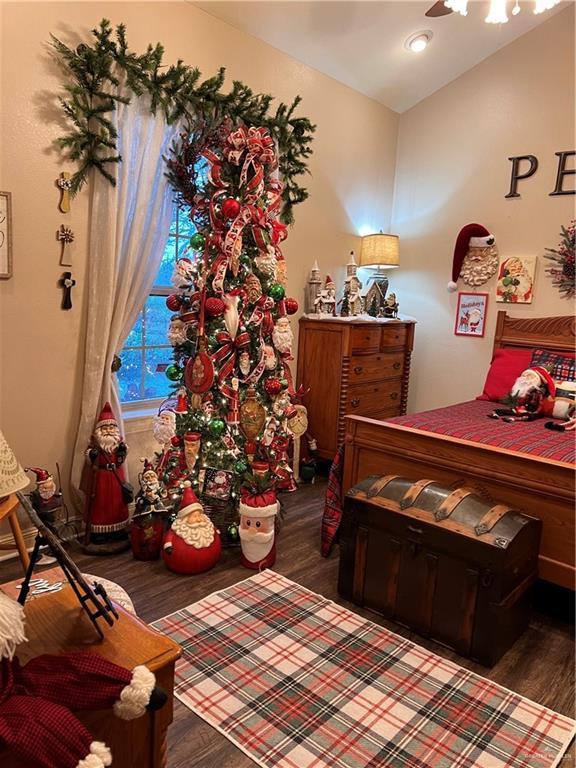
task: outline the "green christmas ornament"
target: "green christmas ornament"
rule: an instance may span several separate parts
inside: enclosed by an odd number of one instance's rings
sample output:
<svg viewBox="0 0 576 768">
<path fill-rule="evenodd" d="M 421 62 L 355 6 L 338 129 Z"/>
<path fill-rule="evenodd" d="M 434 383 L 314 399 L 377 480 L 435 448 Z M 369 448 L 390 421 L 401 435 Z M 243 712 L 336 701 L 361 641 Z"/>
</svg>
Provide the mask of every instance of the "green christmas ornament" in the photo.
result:
<svg viewBox="0 0 576 768">
<path fill-rule="evenodd" d="M 165 374 L 168 379 L 175 382 L 181 379 L 183 374 L 182 370 L 177 364 L 171 364 L 166 367 Z"/>
<path fill-rule="evenodd" d="M 271 286 L 269 290 L 269 294 L 275 301 L 279 301 L 283 299 L 285 295 L 285 290 L 283 286 L 277 283 Z"/>
<path fill-rule="evenodd" d="M 244 474 L 248 468 L 248 465 L 246 461 L 242 459 L 240 459 L 236 461 L 234 465 L 234 469 L 237 474 Z"/>
<path fill-rule="evenodd" d="M 209 428 L 210 432 L 214 437 L 218 437 L 223 434 L 226 428 L 226 425 L 223 419 L 217 418 L 213 418 L 209 423 Z"/>
<path fill-rule="evenodd" d="M 197 232 L 190 239 L 190 245 L 194 250 L 199 251 L 203 249 L 205 244 L 205 237 L 201 233 Z"/>
<path fill-rule="evenodd" d="M 236 523 L 231 523 L 227 529 L 227 534 L 228 540 L 232 543 L 237 543 L 239 540 L 239 532 L 238 527 Z"/>
</svg>

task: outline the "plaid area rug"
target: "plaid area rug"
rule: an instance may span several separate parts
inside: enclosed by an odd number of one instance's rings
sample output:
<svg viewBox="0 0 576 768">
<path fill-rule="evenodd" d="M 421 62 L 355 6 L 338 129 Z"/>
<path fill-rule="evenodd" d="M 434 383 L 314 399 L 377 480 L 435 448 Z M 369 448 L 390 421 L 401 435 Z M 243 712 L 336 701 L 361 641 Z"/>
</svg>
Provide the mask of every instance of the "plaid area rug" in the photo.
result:
<svg viewBox="0 0 576 768">
<path fill-rule="evenodd" d="M 282 768 L 548 768 L 558 765 L 576 730 L 574 722 L 468 671 L 268 570 L 204 599 L 153 624 L 183 646 L 183 657 L 177 662 L 175 695 L 180 701 L 221 732 L 260 766 Z"/>
</svg>

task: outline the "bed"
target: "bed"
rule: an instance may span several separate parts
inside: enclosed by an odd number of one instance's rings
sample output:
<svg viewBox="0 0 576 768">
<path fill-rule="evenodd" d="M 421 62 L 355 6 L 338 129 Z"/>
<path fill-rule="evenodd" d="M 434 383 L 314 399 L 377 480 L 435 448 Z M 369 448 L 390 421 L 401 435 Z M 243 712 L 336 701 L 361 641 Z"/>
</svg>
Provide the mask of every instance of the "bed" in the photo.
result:
<svg viewBox="0 0 576 768">
<path fill-rule="evenodd" d="M 543 531 L 540 550 L 539 571 L 541 578 L 570 589 L 575 587 L 575 496 L 574 433 L 554 433 L 544 429 L 541 421 L 524 424 L 500 424 L 485 417 L 495 405 L 484 402 L 471 402 L 452 407 L 461 410 L 460 416 L 473 422 L 472 431 L 458 428 L 450 429 L 446 415 L 434 411 L 382 421 L 347 415 L 343 475 L 343 492 L 370 474 L 396 474 L 415 479 L 427 478 L 447 484 L 466 484 L 487 498 L 506 503 L 542 519 Z M 573 316 L 523 319 L 509 317 L 504 310 L 498 313 L 493 350 L 509 348 L 544 349 L 561 353 L 574 353 L 575 323 Z M 524 442 L 516 443 L 516 449 L 511 448 L 510 433 L 518 427 L 522 429 Z"/>
</svg>

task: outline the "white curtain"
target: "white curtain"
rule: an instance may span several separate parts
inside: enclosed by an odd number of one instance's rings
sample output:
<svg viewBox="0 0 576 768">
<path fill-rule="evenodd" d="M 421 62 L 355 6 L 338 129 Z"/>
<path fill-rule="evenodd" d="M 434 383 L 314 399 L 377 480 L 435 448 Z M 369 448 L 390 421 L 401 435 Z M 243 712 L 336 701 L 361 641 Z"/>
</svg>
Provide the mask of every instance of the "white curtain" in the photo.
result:
<svg viewBox="0 0 576 768">
<path fill-rule="evenodd" d="M 110 402 L 124 435 L 118 387 L 110 368 L 115 354 L 119 353 L 153 285 L 168 237 L 172 208 L 172 193 L 165 176 L 166 167 L 163 156 L 168 153 L 170 141 L 179 127 L 167 125 L 161 113 L 151 115 L 148 97 L 133 97 L 129 105 L 119 104 L 112 117 L 118 132 L 118 150 L 123 160 L 116 166 L 107 166 L 116 176 L 116 187 L 94 170 L 92 180 L 88 267 L 85 275 L 88 284 L 85 359 L 81 398 L 81 411 L 72 467 L 72 487 L 76 496 L 85 461 L 85 451 L 101 408 L 106 401 Z"/>
</svg>

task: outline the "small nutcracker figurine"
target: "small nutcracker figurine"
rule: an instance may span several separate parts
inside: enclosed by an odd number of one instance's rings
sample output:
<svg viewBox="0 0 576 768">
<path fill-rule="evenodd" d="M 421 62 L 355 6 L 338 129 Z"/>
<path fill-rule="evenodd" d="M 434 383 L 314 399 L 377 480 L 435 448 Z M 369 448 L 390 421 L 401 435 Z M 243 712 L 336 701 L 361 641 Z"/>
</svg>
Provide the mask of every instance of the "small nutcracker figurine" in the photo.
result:
<svg viewBox="0 0 576 768">
<path fill-rule="evenodd" d="M 106 403 L 96 424 L 90 445 L 87 451 L 87 457 L 92 470 L 90 486 L 87 495 L 86 522 L 86 542 L 103 548 L 98 551 L 109 553 L 122 550 L 128 547 L 127 527 L 129 518 L 128 505 L 133 499 L 132 487 L 125 481 L 124 466 L 128 449 L 121 436 L 117 421 L 109 403 Z"/>
</svg>

